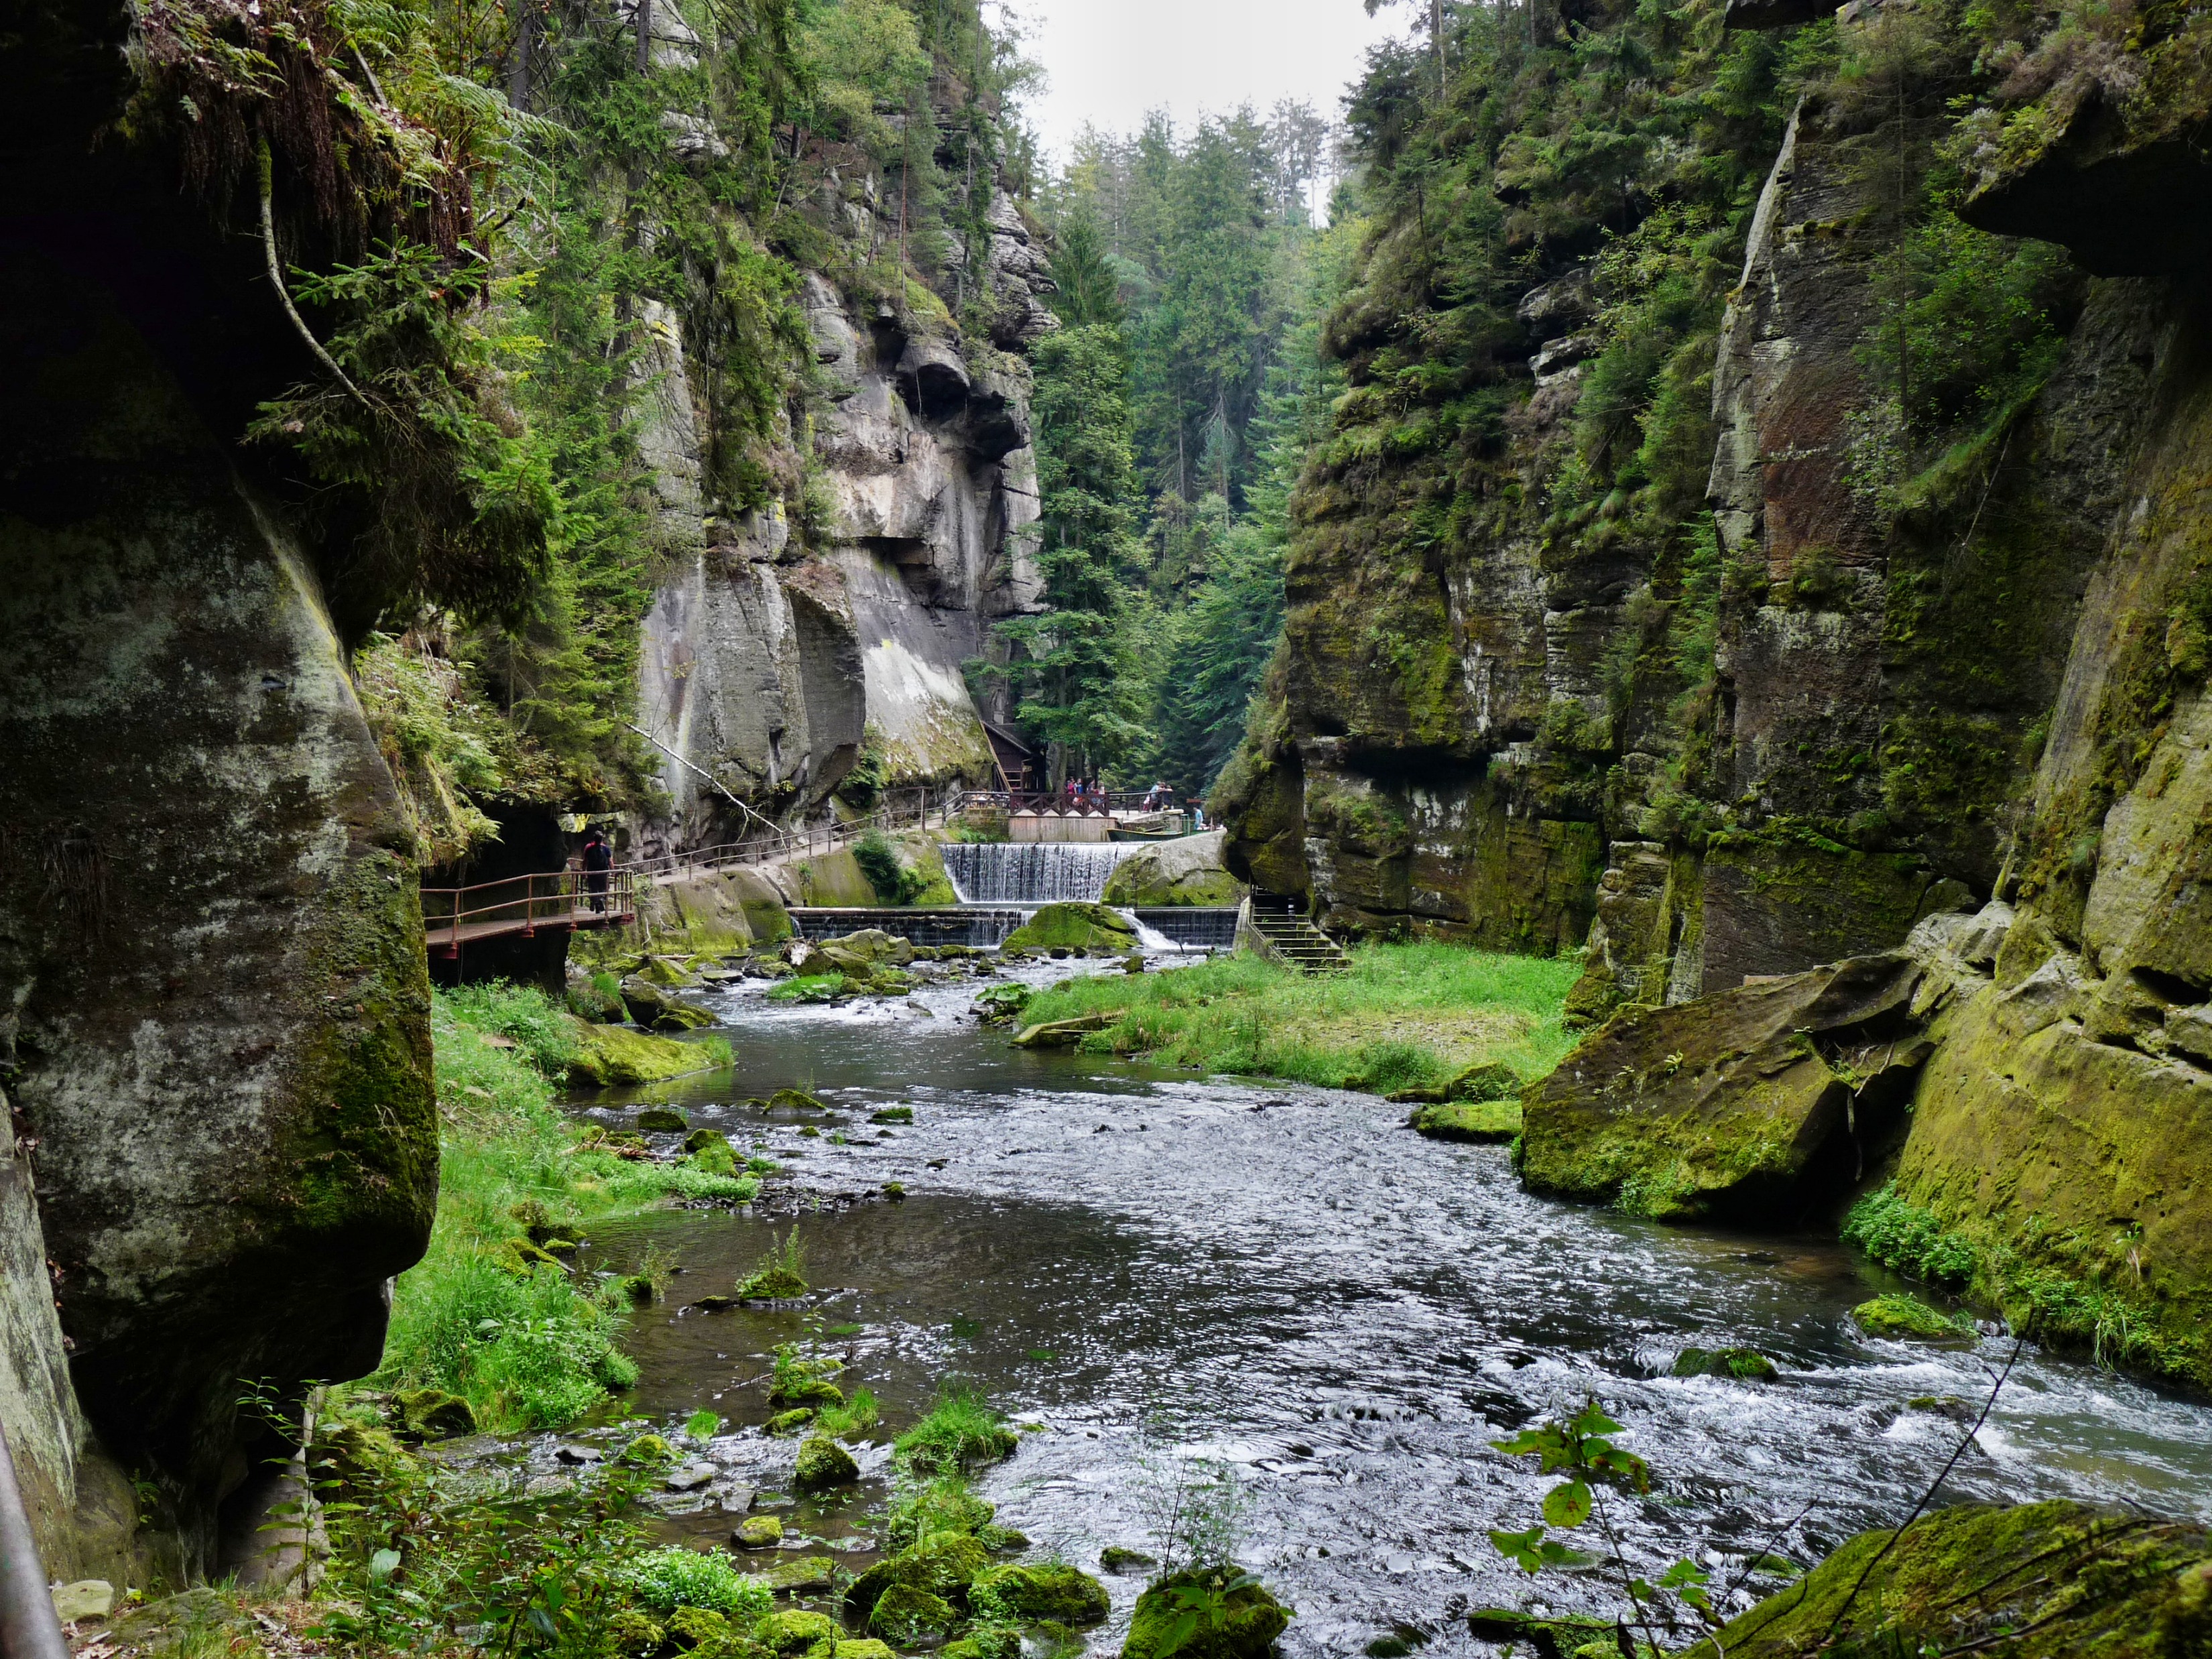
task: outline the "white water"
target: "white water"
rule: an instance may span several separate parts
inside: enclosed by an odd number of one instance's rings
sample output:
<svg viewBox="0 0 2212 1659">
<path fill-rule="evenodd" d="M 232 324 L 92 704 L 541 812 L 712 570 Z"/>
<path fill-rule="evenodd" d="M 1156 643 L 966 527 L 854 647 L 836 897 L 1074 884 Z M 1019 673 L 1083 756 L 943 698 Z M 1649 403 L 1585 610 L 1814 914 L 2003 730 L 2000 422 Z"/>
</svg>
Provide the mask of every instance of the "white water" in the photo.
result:
<svg viewBox="0 0 2212 1659">
<path fill-rule="evenodd" d="M 1033 904 L 1061 902 L 1099 902 L 1110 872 L 1123 858 L 1139 849 L 1136 843 L 947 843 L 941 849 L 946 872 L 962 903 Z"/>
</svg>

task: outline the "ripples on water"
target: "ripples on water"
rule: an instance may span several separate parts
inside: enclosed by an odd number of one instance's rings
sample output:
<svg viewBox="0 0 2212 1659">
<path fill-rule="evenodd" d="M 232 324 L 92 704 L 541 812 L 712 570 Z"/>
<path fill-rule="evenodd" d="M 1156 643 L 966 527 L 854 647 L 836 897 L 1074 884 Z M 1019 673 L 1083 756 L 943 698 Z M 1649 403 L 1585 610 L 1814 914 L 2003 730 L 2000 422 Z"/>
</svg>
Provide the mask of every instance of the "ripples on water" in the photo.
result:
<svg viewBox="0 0 2212 1659">
<path fill-rule="evenodd" d="M 1038 1547 L 1094 1570 L 1103 1545 L 1146 1546 L 1147 1497 L 1176 1456 L 1218 1458 L 1237 1469 L 1248 1504 L 1242 1559 L 1299 1608 L 1286 1654 L 1351 1653 L 1396 1625 L 1432 1632 L 1431 1651 L 1489 1652 L 1455 1617 L 1469 1605 L 1612 1607 L 1601 1584 L 1569 1574 L 1529 1581 L 1497 1557 L 1486 1530 L 1533 1526 L 1546 1480 L 1486 1442 L 1597 1395 L 1660 1477 L 1651 1497 L 1626 1505 L 1626 1547 L 1644 1571 L 1687 1553 L 1778 1548 L 1809 1561 L 1860 1528 L 1901 1518 L 1964 1431 L 1905 1403 L 1918 1395 L 1985 1396 L 2008 1339 L 1951 1351 L 1859 1340 L 1845 1314 L 1882 1283 L 1834 1243 L 1672 1229 L 1525 1194 L 1500 1149 L 1434 1144 L 1403 1128 L 1404 1110 L 1360 1095 L 1165 1073 L 1088 1057 L 1023 1054 L 963 1018 L 972 987 L 839 1009 L 776 1009 L 748 988 L 722 999 L 739 1067 L 678 1085 L 694 1121 L 769 1151 L 826 1207 L 804 1218 L 816 1328 L 861 1327 L 831 1341 L 886 1405 L 886 1432 L 904 1427 L 947 1376 L 973 1378 L 1019 1423 L 1042 1425 L 980 1486 Z M 1947 1500 L 2117 1498 L 2169 1512 L 2212 1513 L 2212 1420 L 2201 1406 L 2029 1350 L 1946 1489 Z M 700 1211 L 604 1230 L 586 1260 L 626 1268 L 654 1243 L 684 1264 L 671 1306 L 641 1316 L 629 1346 L 646 1370 L 632 1406 L 660 1417 L 711 1404 L 738 1427 L 717 1451 L 769 1487 L 787 1476 L 795 1443 L 764 1438 L 766 1355 L 808 1328 L 798 1310 L 681 1312 L 692 1297 L 725 1291 L 764 1248 L 771 1220 Z M 1680 1346 L 1741 1344 L 1773 1355 L 1784 1375 L 1766 1387 L 1664 1376 Z M 837 1109 L 815 1139 L 738 1104 L 787 1085 L 812 1089 Z M 1091 1646 L 1114 1651 L 1140 1583 L 1110 1578 L 1117 1616 Z M 820 1534 L 865 1532 L 859 1504 L 801 1514 Z M 878 1130 L 869 1110 L 911 1105 L 914 1126 Z M 884 1496 L 882 1455 L 865 1459 L 870 1504 Z M 866 1196 L 888 1179 L 906 1184 L 903 1204 Z M 630 1108 L 607 1097 L 586 1109 L 617 1119 Z M 726 1518 L 674 1524 L 726 1536 Z"/>
</svg>

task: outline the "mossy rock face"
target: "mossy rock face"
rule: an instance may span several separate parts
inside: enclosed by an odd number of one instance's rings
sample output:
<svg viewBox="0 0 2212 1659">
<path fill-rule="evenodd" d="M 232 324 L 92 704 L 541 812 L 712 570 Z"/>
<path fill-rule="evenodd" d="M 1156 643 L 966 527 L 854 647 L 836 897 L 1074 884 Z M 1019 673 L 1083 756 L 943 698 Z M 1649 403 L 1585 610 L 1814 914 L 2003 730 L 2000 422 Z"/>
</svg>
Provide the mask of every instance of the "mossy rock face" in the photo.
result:
<svg viewBox="0 0 2212 1659">
<path fill-rule="evenodd" d="M 793 1481 L 801 1491 L 816 1491 L 858 1480 L 860 1469 L 852 1456 L 830 1437 L 817 1434 L 805 1441 L 799 1450 Z"/>
<path fill-rule="evenodd" d="M 1481 1102 L 1454 1102 L 1421 1106 L 1411 1117 L 1411 1126 L 1425 1137 L 1443 1140 L 1466 1142 L 1492 1142 L 1510 1140 L 1522 1131 L 1522 1109 L 1518 1100 L 1494 1100 Z"/>
<path fill-rule="evenodd" d="M 685 1114 L 673 1109 L 663 1107 L 649 1107 L 638 1114 L 634 1121 L 638 1131 L 651 1133 L 685 1132 L 690 1127 Z"/>
<path fill-rule="evenodd" d="M 1111 1609 L 1104 1585 L 1078 1569 L 1066 1565 L 1010 1565 L 994 1568 L 976 1578 L 969 1587 L 969 1601 L 981 1615 L 1019 1621 L 1048 1620 L 1073 1626 L 1103 1622 Z"/>
<path fill-rule="evenodd" d="M 910 1647 L 945 1635 L 958 1622 L 962 1615 L 944 1598 L 913 1585 L 902 1583 L 890 1586 L 869 1613 L 868 1627 L 894 1643 Z"/>
<path fill-rule="evenodd" d="M 1522 1097 L 1522 1176 L 1534 1191 L 1615 1204 L 1630 1212 L 1673 1219 L 1711 1218 L 1795 1224 L 1814 1199 L 1832 1139 L 1850 1133 L 1852 1104 L 1899 1097 L 1934 1046 L 1911 1029 L 1911 997 L 1922 974 L 1912 958 L 1901 952 L 1861 958 L 1674 1006 L 1620 1017 L 1593 1035 Z M 1824 1033 L 1854 1033 L 1879 1024 L 1904 1029 L 1864 1059 L 1867 1070 L 1847 1078 L 1831 1068 L 1819 1046 Z"/>
<path fill-rule="evenodd" d="M 571 1083 L 600 1086 L 658 1082 L 701 1070 L 705 1058 L 699 1048 L 685 1043 L 610 1024 L 588 1024 L 578 1020 L 571 1029 L 577 1054 L 568 1067 Z"/>
<path fill-rule="evenodd" d="M 846 1593 L 846 1605 L 864 1615 L 872 1611 L 878 1601 L 894 1585 L 909 1585 L 964 1607 L 969 1586 L 993 1567 L 989 1553 L 979 1540 L 963 1532 L 927 1533 L 915 1543 L 872 1566 L 857 1577 Z"/>
<path fill-rule="evenodd" d="M 1113 910 L 1098 903 L 1054 903 L 1042 906 L 1002 944 L 1001 951 L 1046 951 L 1060 949 L 1120 954 L 1136 948 L 1136 938 L 1133 924 Z"/>
<path fill-rule="evenodd" d="M 1956 1341 L 1972 1335 L 1950 1318 L 1913 1297 L 1899 1295 L 1883 1295 L 1863 1303 L 1852 1310 L 1852 1319 L 1867 1336 L 1884 1339 Z"/>
<path fill-rule="evenodd" d="M 1714 1376 L 1747 1382 L 1773 1382 L 1779 1376 L 1778 1368 L 1769 1358 L 1750 1348 L 1735 1347 L 1711 1350 L 1693 1346 L 1682 1349 L 1676 1356 L 1670 1374 L 1677 1377 Z"/>
<path fill-rule="evenodd" d="M 840 1626 L 828 1615 L 817 1611 L 794 1608 L 777 1611 L 762 1617 L 753 1629 L 753 1640 L 779 1655 L 802 1652 L 817 1642 L 832 1640 L 842 1635 Z"/>
<path fill-rule="evenodd" d="M 1226 1591 L 1225 1614 L 1218 1628 L 1203 1629 L 1173 1652 L 1177 1659 L 1264 1659 L 1295 1614 L 1261 1585 L 1248 1584 Z M 1183 1589 L 1216 1588 L 1232 1583 L 1241 1574 L 1232 1566 L 1192 1570 L 1173 1574 L 1146 1588 L 1138 1600 L 1121 1659 L 1156 1659 L 1181 1610 L 1173 1593 Z"/>
<path fill-rule="evenodd" d="M 1881 1528 L 1856 1536 L 1795 1585 L 1733 1620 L 1718 1635 L 1684 1651 L 1688 1659 L 1799 1659 L 1815 1653 L 1917 1653 L 1930 1649 L 1954 1652 L 1966 1643 L 2011 1632 L 1990 1649 L 2011 1659 L 2193 1659 L 2212 1650 L 2212 1544 L 2201 1524 L 2148 1522 L 2144 1517 L 2066 1500 L 2008 1508 L 1959 1504 L 1922 1516 L 1898 1535 Z"/>
</svg>

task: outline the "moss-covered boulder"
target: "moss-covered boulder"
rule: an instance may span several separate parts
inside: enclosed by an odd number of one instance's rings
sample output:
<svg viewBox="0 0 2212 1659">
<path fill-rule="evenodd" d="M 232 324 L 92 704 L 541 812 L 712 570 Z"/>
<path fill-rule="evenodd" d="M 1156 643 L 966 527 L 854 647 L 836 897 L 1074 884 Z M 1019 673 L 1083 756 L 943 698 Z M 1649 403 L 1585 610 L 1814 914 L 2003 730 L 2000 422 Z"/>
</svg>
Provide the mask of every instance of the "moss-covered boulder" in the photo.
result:
<svg viewBox="0 0 2212 1659">
<path fill-rule="evenodd" d="M 773 1594 L 809 1594 L 829 1589 L 836 1581 L 838 1568 L 830 1556 L 810 1554 L 777 1562 L 745 1577 L 750 1583 Z"/>
<path fill-rule="evenodd" d="M 1972 1337 L 1972 1331 L 1962 1328 L 1957 1322 L 1915 1297 L 1904 1295 L 1883 1295 L 1862 1303 L 1852 1310 L 1852 1320 L 1867 1336 L 1884 1339 L 1944 1341 Z"/>
<path fill-rule="evenodd" d="M 965 1607 L 969 1586 L 993 1567 L 989 1552 L 977 1539 L 960 1531 L 924 1534 L 915 1543 L 867 1569 L 849 1586 L 844 1601 L 850 1608 L 862 1616 L 872 1612 L 878 1600 L 895 1585 L 908 1585 Z"/>
<path fill-rule="evenodd" d="M 1428 1138 L 1458 1142 L 1492 1142 L 1510 1140 L 1522 1132 L 1523 1121 L 1521 1103 L 1514 1098 L 1479 1102 L 1451 1102 L 1422 1105 L 1416 1109 L 1410 1119 L 1411 1127 Z"/>
<path fill-rule="evenodd" d="M 818 1112 L 827 1112 L 830 1109 L 827 1103 L 811 1093 L 794 1089 L 786 1088 L 775 1091 L 768 1099 L 767 1105 L 771 1111 L 785 1109 Z"/>
<path fill-rule="evenodd" d="M 969 1586 L 969 1602 L 979 1616 L 1018 1622 L 1052 1620 L 1073 1626 L 1102 1622 L 1110 1612 L 1109 1598 L 1103 1583 L 1073 1566 L 1061 1564 L 1001 1565 L 980 1575 Z"/>
<path fill-rule="evenodd" d="M 658 1434 L 647 1433 L 637 1437 L 627 1444 L 617 1456 L 616 1462 L 623 1465 L 640 1468 L 657 1468 L 667 1466 L 676 1460 L 677 1454 L 668 1441 Z"/>
<path fill-rule="evenodd" d="M 1735 1346 L 1712 1350 L 1691 1346 L 1678 1352 L 1670 1372 L 1675 1377 L 1715 1376 L 1745 1382 L 1772 1382 L 1778 1376 L 1778 1370 L 1771 1359 L 1751 1348 Z"/>
<path fill-rule="evenodd" d="M 1019 1659 L 1023 1652 L 1022 1633 L 1017 1627 L 1000 1625 L 979 1626 L 960 1638 L 946 1645 L 939 1652 L 939 1659 Z"/>
<path fill-rule="evenodd" d="M 785 1532 L 781 1519 L 772 1515 L 755 1515 L 746 1516 L 734 1531 L 732 1541 L 738 1548 L 749 1550 L 775 1547 L 781 1542 Z"/>
<path fill-rule="evenodd" d="M 638 1113 L 633 1122 L 639 1131 L 651 1133 L 680 1133 L 690 1131 L 690 1121 L 685 1114 L 673 1108 L 661 1107 L 649 1107 Z"/>
<path fill-rule="evenodd" d="M 632 975 L 621 981 L 620 995 L 632 1018 L 641 1026 L 660 1030 L 685 1030 L 713 1024 L 713 1013 L 672 996 L 666 989 L 638 975 Z"/>
<path fill-rule="evenodd" d="M 1522 1175 L 1534 1191 L 1616 1204 L 1629 1212 L 1666 1218 L 1714 1218 L 1792 1224 L 1893 1144 L 1911 1080 L 1932 1048 L 1912 1006 L 1923 970 L 1903 952 L 1863 957 L 1613 1020 L 1588 1039 L 1522 1097 Z"/>
<path fill-rule="evenodd" d="M 1885 1528 L 1862 1534 L 1842 1547 L 1798 1583 L 1735 1618 L 1711 1641 L 1686 1650 L 1686 1659 L 1808 1659 L 1814 1654 L 1990 1651 L 2013 1659 L 2193 1659 L 2212 1650 L 2212 1541 L 2198 1523 L 2152 1522 L 2140 1515 L 2060 1500 L 2008 1509 L 1963 1504 L 1924 1514 L 1899 1534 Z"/>
<path fill-rule="evenodd" d="M 1102 903 L 1063 902 L 1043 905 L 1004 941 L 1001 949 L 1007 951 L 1062 950 L 1121 955 L 1137 947 L 1133 924 Z"/>
<path fill-rule="evenodd" d="M 1223 863 L 1225 831 L 1219 830 L 1146 847 L 1124 859 L 1110 872 L 1101 897 L 1105 905 L 1127 907 L 1198 906 L 1231 908 L 1241 902 L 1245 890 Z"/>
<path fill-rule="evenodd" d="M 665 1626 L 667 1638 L 681 1650 L 718 1650 L 734 1635 L 726 1616 L 716 1609 L 694 1606 L 678 1607 L 668 1617 Z"/>
<path fill-rule="evenodd" d="M 853 1457 L 829 1437 L 817 1434 L 808 1438 L 799 1449 L 794 1471 L 794 1484 L 801 1491 L 817 1491 L 858 1480 L 860 1471 Z"/>
<path fill-rule="evenodd" d="M 611 1616 L 606 1628 L 609 1644 L 617 1653 L 635 1656 L 648 1655 L 661 1647 L 666 1638 L 665 1628 L 646 1613 L 635 1608 L 624 1608 Z"/>
<path fill-rule="evenodd" d="M 973 1495 L 957 1476 L 936 1480 L 893 1506 L 885 1522 L 885 1539 L 896 1547 L 909 1547 L 921 1538 L 936 1533 L 978 1534 L 992 1524 L 996 1512 L 993 1504 Z"/>
<path fill-rule="evenodd" d="M 602 1086 L 658 1082 L 702 1069 L 710 1058 L 693 1045 L 610 1024 L 587 1023 L 579 1020 L 571 1024 L 575 1052 L 568 1073 L 573 1084 Z"/>
<path fill-rule="evenodd" d="M 1139 1599 L 1122 1650 L 1122 1659 L 1160 1659 L 1160 1651 L 1183 1609 L 1181 1592 L 1196 1590 L 1219 1597 L 1223 1615 L 1218 1623 L 1206 1623 L 1173 1653 L 1182 1659 L 1264 1659 L 1296 1613 L 1261 1585 L 1247 1583 L 1227 1589 L 1242 1575 L 1234 1566 L 1190 1570 L 1172 1574 L 1147 1587 Z"/>
<path fill-rule="evenodd" d="M 900 1583 L 888 1588 L 868 1614 L 868 1628 L 892 1643 L 913 1647 L 944 1636 L 961 1620 L 962 1614 L 944 1598 L 914 1585 Z"/>
<path fill-rule="evenodd" d="M 785 1655 L 803 1652 L 818 1642 L 825 1642 L 842 1636 L 842 1629 L 830 1615 L 813 1610 L 793 1608 L 781 1610 L 763 1616 L 753 1628 L 753 1640 L 775 1653 Z"/>
<path fill-rule="evenodd" d="M 769 1435 L 780 1437 L 794 1436 L 802 1432 L 814 1422 L 817 1413 L 811 1407 L 800 1407 L 776 1413 L 769 1419 L 764 1425 Z M 767 1520 L 772 1517 L 757 1517 Z"/>
</svg>

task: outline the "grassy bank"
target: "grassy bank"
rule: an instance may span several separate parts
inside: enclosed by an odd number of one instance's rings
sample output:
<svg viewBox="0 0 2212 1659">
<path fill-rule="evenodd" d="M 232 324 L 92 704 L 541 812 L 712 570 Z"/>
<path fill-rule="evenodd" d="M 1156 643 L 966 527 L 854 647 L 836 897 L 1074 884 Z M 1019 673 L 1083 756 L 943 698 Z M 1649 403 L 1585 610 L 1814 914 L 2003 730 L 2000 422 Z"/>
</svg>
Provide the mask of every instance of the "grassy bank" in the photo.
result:
<svg viewBox="0 0 2212 1659">
<path fill-rule="evenodd" d="M 576 1049 L 570 1018 L 542 992 L 501 985 L 438 993 L 434 1011 L 435 1078 L 442 1124 L 440 1205 L 428 1255 L 398 1279 L 379 1387 L 439 1390 L 466 1399 L 479 1428 L 508 1431 L 563 1425 L 635 1378 L 635 1368 L 614 1345 L 621 1316 L 640 1288 L 623 1280 L 580 1280 L 561 1261 L 561 1245 L 589 1224 L 677 1197 L 749 1199 L 757 1183 L 709 1155 L 670 1164 L 629 1157 L 574 1127 L 553 1105 L 555 1081 L 565 1077 Z M 714 1037 L 702 1040 L 702 1065 L 727 1063 L 727 1046 Z"/>
<path fill-rule="evenodd" d="M 1078 978 L 1040 994 L 1021 1015 L 1024 1024 L 1103 1014 L 1109 1024 L 1085 1039 L 1084 1048 L 1231 1074 L 1266 1075 L 1322 1085 L 1382 1092 L 1440 1087 L 1471 1066 L 1495 1061 L 1510 1066 L 1525 1080 L 1544 1075 L 1574 1044 L 1560 1024 L 1565 993 L 1581 969 L 1575 961 L 1486 954 L 1437 944 L 1366 945 L 1352 951 L 1350 971 L 1335 977 L 1304 976 L 1252 957 L 1231 957 L 1154 974 Z"/>
</svg>

